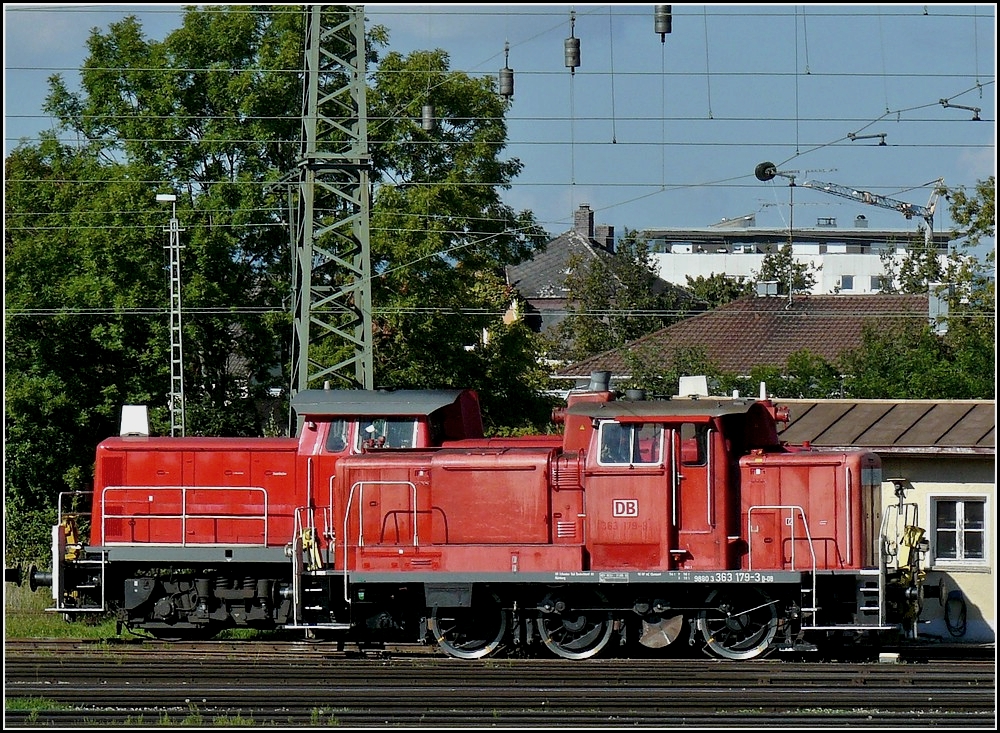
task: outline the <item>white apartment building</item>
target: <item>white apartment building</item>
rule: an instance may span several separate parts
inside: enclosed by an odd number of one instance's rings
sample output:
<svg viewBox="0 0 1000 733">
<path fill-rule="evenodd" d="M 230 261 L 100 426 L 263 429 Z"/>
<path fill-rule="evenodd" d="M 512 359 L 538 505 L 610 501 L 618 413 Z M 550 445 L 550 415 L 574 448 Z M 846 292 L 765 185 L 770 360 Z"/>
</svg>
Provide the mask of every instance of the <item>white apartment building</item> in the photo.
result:
<svg viewBox="0 0 1000 733">
<path fill-rule="evenodd" d="M 880 292 L 885 287 L 886 265 L 882 256 L 891 256 L 895 264 L 893 271 L 898 272 L 899 264 L 912 246 L 923 245 L 927 232 L 921 229 L 870 229 L 865 215 L 858 215 L 850 227 L 839 227 L 835 218 L 826 217 L 818 218 L 815 226 L 789 228 L 757 228 L 754 215 L 749 215 L 704 228 L 645 230 L 640 234 L 650 242 L 650 249 L 661 280 L 687 287 L 687 277 L 696 278 L 720 274 L 755 281 L 766 255 L 776 252 L 791 241 L 793 254 L 797 262 L 808 265 L 816 281 L 811 294 L 868 294 Z M 950 238 L 949 232 L 933 232 L 933 241 L 943 265 L 947 257 Z"/>
</svg>

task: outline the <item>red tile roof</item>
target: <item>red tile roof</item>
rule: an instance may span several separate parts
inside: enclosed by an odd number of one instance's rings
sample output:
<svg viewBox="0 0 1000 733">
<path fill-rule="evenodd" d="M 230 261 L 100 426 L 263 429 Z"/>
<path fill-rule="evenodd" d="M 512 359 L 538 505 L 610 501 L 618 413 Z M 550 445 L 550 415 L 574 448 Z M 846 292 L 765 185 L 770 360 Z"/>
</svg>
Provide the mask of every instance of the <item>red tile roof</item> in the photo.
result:
<svg viewBox="0 0 1000 733">
<path fill-rule="evenodd" d="M 804 349 L 834 364 L 845 350 L 860 347 L 863 328 L 866 322 L 902 319 L 927 319 L 929 315 L 927 295 L 873 295 L 806 295 L 792 297 L 747 297 L 692 317 L 631 342 L 625 348 L 629 350 L 653 348 L 668 357 L 681 348 L 701 347 L 709 359 L 725 372 L 744 375 L 756 366 L 784 367 L 790 355 Z M 558 369 L 554 377 L 586 377 L 596 370 L 610 370 L 613 376 L 627 377 L 629 370 L 625 365 L 622 350 L 616 349 Z"/>
</svg>

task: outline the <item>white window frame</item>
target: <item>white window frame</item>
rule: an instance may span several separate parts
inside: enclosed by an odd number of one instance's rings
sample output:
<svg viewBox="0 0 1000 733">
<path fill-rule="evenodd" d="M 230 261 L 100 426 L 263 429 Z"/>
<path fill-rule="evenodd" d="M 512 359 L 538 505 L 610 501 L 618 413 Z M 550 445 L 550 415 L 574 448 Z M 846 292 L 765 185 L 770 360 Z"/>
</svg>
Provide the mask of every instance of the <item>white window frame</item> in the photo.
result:
<svg viewBox="0 0 1000 733">
<path fill-rule="evenodd" d="M 630 423 L 622 424 L 612 420 L 601 420 L 598 431 L 598 465 L 619 467 L 630 466 L 657 466 L 663 464 L 663 440 L 664 432 L 662 424 L 656 423 Z M 606 460 L 603 456 L 604 441 L 607 435 L 607 431 L 612 425 L 617 430 L 627 431 L 629 435 L 628 452 L 629 459 L 615 460 Z M 634 460 L 637 448 L 636 444 L 637 432 L 641 432 L 648 427 L 653 430 L 656 439 L 655 446 L 656 459 L 650 462 Z"/>
<path fill-rule="evenodd" d="M 928 533 L 930 542 L 931 556 L 929 565 L 933 568 L 944 569 L 990 569 L 992 560 L 990 556 L 992 531 L 991 520 L 992 514 L 990 498 L 988 494 L 962 494 L 958 495 L 942 494 L 928 495 Z M 937 545 L 938 534 L 937 519 L 937 508 L 938 502 L 958 502 L 963 504 L 967 502 L 981 503 L 983 507 L 983 551 L 984 557 L 980 558 L 938 558 Z M 955 532 L 961 534 L 963 531 L 961 522 Z M 958 542 L 958 547 L 962 548 L 962 543 Z"/>
</svg>

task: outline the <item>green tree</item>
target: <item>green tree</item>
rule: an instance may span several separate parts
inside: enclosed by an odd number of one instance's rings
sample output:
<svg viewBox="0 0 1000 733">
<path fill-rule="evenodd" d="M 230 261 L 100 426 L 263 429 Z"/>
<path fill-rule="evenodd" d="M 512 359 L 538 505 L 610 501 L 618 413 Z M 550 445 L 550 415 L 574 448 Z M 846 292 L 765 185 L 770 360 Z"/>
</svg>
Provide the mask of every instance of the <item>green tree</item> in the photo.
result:
<svg viewBox="0 0 1000 733">
<path fill-rule="evenodd" d="M 513 300 L 505 285 L 504 268 L 530 256 L 548 237 L 529 211 L 516 212 L 502 202 L 500 194 L 523 168 L 519 160 L 502 158 L 507 136 L 505 115 L 510 102 L 496 93 L 494 79 L 450 71 L 450 60 L 443 50 L 386 54 L 375 72 L 369 100 L 371 154 L 375 173 L 371 221 L 372 283 L 375 378 L 379 385 L 411 388 L 457 386 L 478 388 L 485 399 L 489 390 L 537 391 L 538 377 L 534 368 L 522 374 L 505 371 L 506 378 L 515 382 L 502 387 L 494 381 L 493 346 L 502 341 L 506 353 L 521 362 L 533 360 L 538 348 L 526 329 L 507 327 L 499 320 Z M 422 129 L 422 106 L 432 105 L 435 115 L 434 130 Z"/>
<path fill-rule="evenodd" d="M 677 395 L 680 377 L 703 375 L 708 379 L 710 392 L 718 394 L 714 389 L 725 376 L 708 357 L 703 348 L 677 348 L 672 354 L 666 355 L 654 344 L 645 343 L 641 340 L 622 353 L 630 378 L 622 387 L 626 389 L 642 389 L 650 396 L 667 397 Z"/>
<path fill-rule="evenodd" d="M 707 311 L 716 308 L 738 299 L 755 293 L 755 287 L 753 282 L 742 276 L 729 276 L 724 273 L 713 273 L 706 277 L 700 275 L 696 277 L 686 276 L 687 283 L 686 288 L 696 300 L 705 304 Z"/>
<path fill-rule="evenodd" d="M 776 281 L 778 295 L 788 295 L 790 285 L 792 294 L 808 292 L 815 286 L 817 268 L 809 263 L 795 261 L 791 244 L 784 244 L 775 252 L 767 254 L 763 257 L 760 270 L 752 274 L 754 282 L 769 281 Z"/>
<path fill-rule="evenodd" d="M 865 329 L 862 347 L 844 355 L 841 366 L 848 396 L 861 398 L 996 399 L 996 340 L 995 247 L 982 258 L 972 256 L 968 251 L 982 244 L 983 239 L 995 236 L 995 177 L 978 182 L 974 192 L 958 189 L 946 192 L 951 203 L 951 214 L 958 227 L 953 234 L 956 245 L 944 261 L 935 253 L 935 266 L 914 264 L 908 272 L 919 273 L 902 283 L 905 291 L 933 294 L 948 303 L 946 315 L 936 323 L 882 324 Z"/>
<path fill-rule="evenodd" d="M 124 160 L 123 176 L 151 182 L 136 207 L 147 210 L 156 192 L 175 192 L 180 223 L 185 392 L 189 434 L 258 434 L 262 428 L 253 401 L 265 388 L 288 384 L 281 375 L 290 329 L 280 305 L 288 299 L 288 238 L 274 209 L 277 202 L 263 185 L 293 167 L 298 123 L 288 112 L 301 107 L 301 82 L 282 70 L 301 59 L 301 14 L 235 11 L 186 11 L 181 26 L 161 42 L 147 40 L 138 21 L 132 16 L 91 33 L 81 79 L 82 92 L 70 94 L 61 78 L 53 76 L 46 108 L 67 129 L 87 140 L 99 159 Z M 145 249 L 161 248 L 166 241 L 162 229 L 144 243 Z M 160 303 L 167 304 L 164 286 L 159 286 Z M 158 219 L 165 224 L 169 213 L 161 208 Z"/>
<path fill-rule="evenodd" d="M 299 6 L 222 7 L 186 9 L 181 26 L 161 42 L 148 40 L 134 16 L 91 33 L 79 93 L 53 75 L 45 109 L 78 144 L 62 146 L 53 132 L 41 144 L 20 146 L 8 156 L 5 169 L 5 508 L 18 527 L 47 524 L 58 491 L 89 486 L 96 440 L 116 432 L 122 404 L 147 404 L 155 433 L 169 426 L 170 356 L 167 208 L 155 202 L 155 193 L 175 193 L 181 229 L 184 370 L 189 434 L 260 435 L 264 429 L 256 398 L 267 388 L 288 385 L 291 289 L 287 186 L 279 182 L 296 168 L 301 124 L 304 14 Z M 521 164 L 499 158 L 506 138 L 505 105 L 488 80 L 450 72 L 444 53 L 387 56 L 371 95 L 375 196 L 372 215 L 378 366 L 381 384 L 407 387 L 472 386 L 489 395 L 489 426 L 520 425 L 544 413 L 543 374 L 534 364 L 534 336 L 520 325 L 500 322 L 510 302 L 502 267 L 527 255 L 545 236 L 529 212 L 512 212 L 498 198 Z M 401 114 L 413 99 L 424 101 L 429 90 L 443 123 L 428 137 Z M 369 50 L 387 39 L 385 29 L 371 29 Z M 332 8 L 334 22 L 347 8 Z"/>
<path fill-rule="evenodd" d="M 151 406 L 151 421 L 162 428 L 167 417 L 164 395 L 169 385 L 166 315 L 150 320 L 148 313 L 163 313 L 166 300 L 162 238 L 154 236 L 164 220 L 145 203 L 151 197 L 143 176 L 126 176 L 126 167 L 102 162 L 92 149 L 76 151 L 60 146 L 50 134 L 36 147 L 19 147 L 7 157 L 5 171 L 5 516 L 16 527 L 35 526 L 34 512 L 50 516 L 58 491 L 88 489 L 96 437 L 116 433 L 122 404 L 141 403 Z"/>
<path fill-rule="evenodd" d="M 971 392 L 979 398 L 995 399 L 996 387 L 996 253 L 995 244 L 981 257 L 972 252 L 984 244 L 983 239 L 995 239 L 995 175 L 978 182 L 973 193 L 961 188 L 948 191 L 951 217 L 957 227 L 953 234 L 957 243 L 949 257 L 944 280 L 949 289 L 943 294 L 949 301 L 947 328 L 944 338 L 952 349 L 958 369 L 968 377 Z"/>
<path fill-rule="evenodd" d="M 567 266 L 569 273 L 566 278 L 570 315 L 559 324 L 548 353 L 555 358 L 578 360 L 618 347 L 676 322 L 699 306 L 683 289 L 672 287 L 660 279 L 646 240 L 642 239 L 637 232 L 626 229 L 612 254 L 597 256 L 588 261 L 579 256 L 573 256 Z"/>
<path fill-rule="evenodd" d="M 867 324 L 863 330 L 861 347 L 845 352 L 841 359 L 844 382 L 845 396 L 858 399 L 967 399 L 984 398 L 976 391 L 980 377 L 958 368 L 953 349 L 925 321 L 886 321 Z"/>
<path fill-rule="evenodd" d="M 790 355 L 784 366 L 754 366 L 746 376 L 728 375 L 719 380 L 725 393 L 729 395 L 734 389 L 747 396 L 755 396 L 759 394 L 761 382 L 765 384 L 767 393 L 782 398 L 822 399 L 842 396 L 842 378 L 836 366 L 828 363 L 822 358 L 805 348 Z"/>
</svg>

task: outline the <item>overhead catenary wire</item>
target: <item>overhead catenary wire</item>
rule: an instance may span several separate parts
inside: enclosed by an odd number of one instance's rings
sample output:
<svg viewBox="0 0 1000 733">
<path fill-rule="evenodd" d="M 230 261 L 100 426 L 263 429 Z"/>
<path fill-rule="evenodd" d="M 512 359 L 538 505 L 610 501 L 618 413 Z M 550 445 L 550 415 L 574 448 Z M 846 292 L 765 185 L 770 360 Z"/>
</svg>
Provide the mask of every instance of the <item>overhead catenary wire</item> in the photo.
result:
<svg viewBox="0 0 1000 733">
<path fill-rule="evenodd" d="M 708 8 L 703 8 L 702 13 L 706 20 L 705 26 L 706 42 L 706 70 L 704 74 L 709 85 L 709 114 L 712 119 L 719 120 L 730 119 L 734 121 L 744 120 L 765 121 L 782 121 L 783 115 L 773 115 L 746 117 L 718 117 L 712 106 L 711 97 L 711 83 L 713 78 L 734 78 L 747 77 L 780 79 L 782 75 L 798 74 L 798 70 L 782 73 L 774 73 L 770 70 L 712 70 L 707 54 L 709 37 L 708 32 Z M 884 66 L 881 73 L 863 71 L 859 72 L 839 73 L 835 71 L 808 69 L 811 76 L 818 79 L 844 77 L 860 78 L 875 77 L 882 79 L 890 78 L 898 80 L 939 78 L 938 72 L 934 71 L 911 74 L 904 72 L 896 72 L 887 75 Z M 661 154 L 665 156 L 664 144 L 691 149 L 718 147 L 734 147 L 740 144 L 728 140 L 693 141 L 635 140 L 630 137 L 628 141 L 618 142 L 618 146 L 639 146 L 656 144 L 660 146 Z M 916 15 L 914 11 L 878 9 L 870 12 L 853 8 L 851 12 L 838 13 L 834 10 L 829 13 L 829 17 L 872 18 L 880 21 L 884 18 L 898 18 Z M 895 144 L 888 147 L 919 150 L 945 147 L 987 149 L 992 146 L 988 143 L 971 146 L 956 142 L 940 143 L 940 141 L 929 143 L 919 141 Z M 505 16 L 510 20 L 520 15 L 530 16 L 534 18 L 553 18 L 553 28 L 560 24 L 554 21 L 557 14 L 550 10 L 544 11 L 540 9 L 509 6 L 504 9 Z M 598 179 L 584 181 L 578 180 L 575 155 L 571 161 L 575 183 L 598 184 L 610 190 L 627 186 L 636 190 L 649 189 L 652 184 L 644 182 L 625 184 L 608 182 Z M 609 72 L 598 69 L 586 69 L 587 78 L 596 78 L 609 73 L 612 80 L 630 77 L 641 78 L 643 74 L 650 74 L 656 72 L 634 72 L 615 67 Z M 972 18 L 975 23 L 981 15 L 977 9 L 972 12 L 953 12 L 948 8 L 934 8 L 933 15 L 943 18 Z M 797 152 L 796 157 L 837 145 L 844 142 L 843 138 L 826 142 L 816 142 L 806 141 L 807 148 Z M 737 5 L 730 8 L 712 8 L 711 13 L 712 18 L 733 17 L 744 17 L 748 14 Z M 535 181 L 522 179 L 513 182 L 517 188 L 565 186 L 565 181 Z M 797 17 L 799 13 L 797 8 L 775 8 L 764 11 L 764 15 L 775 19 Z M 507 139 L 504 143 L 544 147 L 561 144 L 557 141 Z M 646 119 L 643 115 L 622 116 L 615 106 L 610 117 L 615 128 L 622 122 Z M 425 9 L 416 8 L 410 9 L 402 8 L 394 17 L 429 17 Z M 932 107 L 940 109 L 939 100 L 929 100 L 926 104 L 891 112 L 899 117 L 907 115 L 908 111 Z M 691 77 L 692 73 L 661 68 L 661 72 L 668 74 L 670 79 L 661 76 L 662 83 L 685 76 Z M 615 16 L 645 15 L 649 12 L 648 8 L 632 11 L 623 8 L 615 11 Z M 609 210 L 628 202 L 643 199 L 645 195 L 627 198 L 623 201 L 612 201 L 600 209 Z M 575 131 L 573 144 L 593 148 L 607 142 L 598 140 L 576 140 Z M 590 119 L 602 119 L 599 115 L 580 115 L 573 109 L 570 119 L 581 123 Z M 528 77 L 535 75 L 554 74 L 558 72 L 542 69 L 524 69 L 523 73 Z M 938 115 L 932 120 L 912 120 L 921 124 L 936 122 L 946 123 L 953 121 L 946 116 Z M 965 90 L 981 93 L 983 87 L 979 85 L 978 54 L 976 58 L 976 84 Z M 589 14 L 595 17 L 604 13 L 603 7 L 599 9 L 584 8 L 579 14 L 581 17 Z M 873 124 L 872 120 L 859 118 L 846 121 L 854 123 L 862 129 L 867 125 Z M 802 122 L 827 120 L 827 117 L 806 118 L 796 114 L 792 119 Z M 749 147 L 776 147 L 770 143 L 753 141 L 742 144 Z M 207 72 L 239 72 L 239 69 L 229 69 L 213 68 L 200 70 Z M 696 120 L 705 118 L 678 115 L 669 118 L 679 120 Z M 521 118 L 522 119 L 538 120 L 549 119 L 564 119 L 558 116 L 550 118 L 533 116 Z M 300 69 L 277 69 L 275 73 L 299 73 Z M 304 13 L 301 8 L 287 8 L 280 11 L 291 13 Z M 473 13 L 456 7 L 450 14 Z M 247 7 L 246 12 L 262 13 L 267 11 Z M 666 181 L 662 180 L 656 184 L 667 190 Z M 689 185 L 683 183 L 668 189 L 674 190 Z M 183 14 L 179 10 L 170 11 L 179 17 Z M 8 66 L 8 72 L 13 71 L 19 67 Z M 666 164 L 661 164 L 661 178 L 664 178 L 663 169 Z M 189 141 L 183 140 L 176 141 L 179 146 Z M 417 181 L 413 185 L 425 185 L 425 182 Z M 539 37 L 545 33 L 544 28 L 535 37 Z M 944 77 L 957 76 L 952 74 L 940 74 Z M 517 120 L 519 117 L 511 116 L 507 120 Z M 289 140 L 288 144 L 296 144 L 297 140 Z M 511 45 L 516 46 L 522 41 L 514 41 Z M 482 185 L 495 185 L 490 182 L 482 182 Z M 254 140 L 242 140 L 249 145 Z M 474 68 L 465 73 L 475 74 Z M 160 69 L 160 71 L 174 71 L 174 69 Z M 879 188 L 872 185 L 866 185 L 867 188 Z M 991 86 L 993 82 L 988 81 L 985 86 Z M 948 97 L 954 99 L 962 93 Z M 239 7 L 230 12 L 240 12 Z M 968 78 L 966 73 L 958 76 Z M 50 8 L 54 12 L 60 8 Z M 217 118 L 224 119 L 223 115 Z"/>
</svg>

